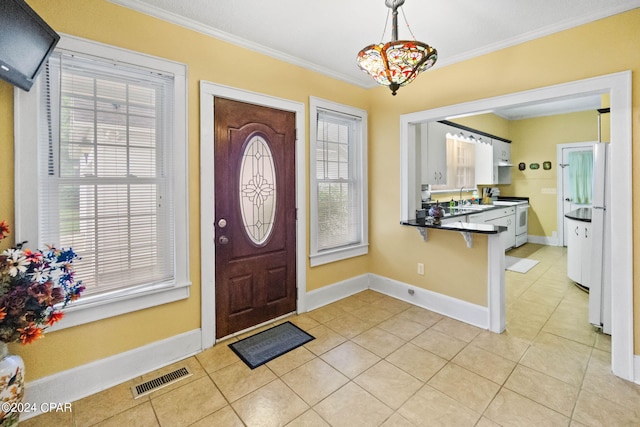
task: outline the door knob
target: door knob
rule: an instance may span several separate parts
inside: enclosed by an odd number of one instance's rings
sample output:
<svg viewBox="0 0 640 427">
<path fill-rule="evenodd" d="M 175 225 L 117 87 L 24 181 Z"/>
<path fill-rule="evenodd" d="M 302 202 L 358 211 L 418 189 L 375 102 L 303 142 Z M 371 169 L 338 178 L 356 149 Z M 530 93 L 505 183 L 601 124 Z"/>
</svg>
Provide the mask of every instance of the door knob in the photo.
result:
<svg viewBox="0 0 640 427">
<path fill-rule="evenodd" d="M 218 221 L 218 226 L 221 228 L 225 228 L 227 224 L 227 223 L 226 219 L 222 218 Z"/>
<path fill-rule="evenodd" d="M 229 240 L 228 237 L 224 236 L 220 236 L 218 240 L 219 244 L 224 245 L 228 244 Z"/>
</svg>

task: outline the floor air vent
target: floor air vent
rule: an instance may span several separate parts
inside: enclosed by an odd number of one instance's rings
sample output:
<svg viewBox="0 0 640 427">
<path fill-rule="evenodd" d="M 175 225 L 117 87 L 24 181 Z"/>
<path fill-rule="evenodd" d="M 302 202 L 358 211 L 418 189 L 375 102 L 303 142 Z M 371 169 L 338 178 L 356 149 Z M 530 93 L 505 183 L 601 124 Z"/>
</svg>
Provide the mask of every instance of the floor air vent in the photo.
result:
<svg viewBox="0 0 640 427">
<path fill-rule="evenodd" d="M 141 397 L 162 388 L 188 377 L 192 375 L 192 374 L 187 367 L 182 367 L 182 368 L 135 386 L 131 387 L 134 399 Z"/>
</svg>

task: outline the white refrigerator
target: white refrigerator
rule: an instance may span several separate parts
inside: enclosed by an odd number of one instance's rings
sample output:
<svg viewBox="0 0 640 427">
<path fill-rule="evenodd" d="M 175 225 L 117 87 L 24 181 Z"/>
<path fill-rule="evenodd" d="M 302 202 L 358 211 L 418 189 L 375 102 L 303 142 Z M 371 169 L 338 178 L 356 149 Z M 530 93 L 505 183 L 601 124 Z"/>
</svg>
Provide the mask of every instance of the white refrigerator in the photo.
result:
<svg viewBox="0 0 640 427">
<path fill-rule="evenodd" d="M 609 162 L 609 143 L 595 143 L 593 153 L 594 162 L 593 177 L 594 181 L 593 194 L 591 229 L 592 238 L 591 271 L 591 284 L 589 292 L 589 323 L 602 328 L 603 333 L 611 334 L 611 286 L 610 279 L 611 257 L 611 233 L 610 222 L 607 217 L 607 206 L 611 206 L 609 198 L 608 186 L 610 183 L 608 166 Z"/>
</svg>

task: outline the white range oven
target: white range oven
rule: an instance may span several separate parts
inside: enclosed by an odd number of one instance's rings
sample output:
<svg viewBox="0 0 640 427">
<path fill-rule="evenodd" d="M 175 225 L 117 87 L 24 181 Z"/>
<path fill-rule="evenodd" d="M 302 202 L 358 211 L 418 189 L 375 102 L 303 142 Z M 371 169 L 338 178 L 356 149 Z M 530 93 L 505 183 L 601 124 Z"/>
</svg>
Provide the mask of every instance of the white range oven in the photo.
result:
<svg viewBox="0 0 640 427">
<path fill-rule="evenodd" d="M 523 198 L 500 198 L 493 204 L 515 206 L 515 212 L 516 225 L 515 230 L 515 248 L 524 245 L 528 240 L 528 210 L 530 206 L 528 200 Z"/>
</svg>

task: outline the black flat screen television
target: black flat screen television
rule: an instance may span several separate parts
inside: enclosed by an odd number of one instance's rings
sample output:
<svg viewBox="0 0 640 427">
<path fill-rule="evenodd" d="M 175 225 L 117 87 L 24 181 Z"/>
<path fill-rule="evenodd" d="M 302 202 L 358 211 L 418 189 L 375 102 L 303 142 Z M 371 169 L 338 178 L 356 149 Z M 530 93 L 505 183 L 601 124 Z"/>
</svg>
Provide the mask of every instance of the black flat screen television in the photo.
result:
<svg viewBox="0 0 640 427">
<path fill-rule="evenodd" d="M 0 77 L 14 85 L 26 91 L 30 90 L 36 78 L 44 66 L 49 56 L 60 39 L 59 35 L 22 0 L 0 0 Z"/>
</svg>

